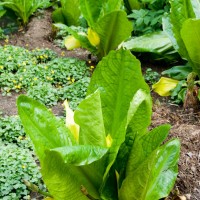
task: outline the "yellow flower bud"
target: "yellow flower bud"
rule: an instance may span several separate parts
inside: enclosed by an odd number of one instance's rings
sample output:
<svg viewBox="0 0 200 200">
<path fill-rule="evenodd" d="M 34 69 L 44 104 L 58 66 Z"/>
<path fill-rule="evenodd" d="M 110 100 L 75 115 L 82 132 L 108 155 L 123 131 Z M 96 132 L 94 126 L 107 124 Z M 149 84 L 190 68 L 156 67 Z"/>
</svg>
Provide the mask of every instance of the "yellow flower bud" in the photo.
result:
<svg viewBox="0 0 200 200">
<path fill-rule="evenodd" d="M 88 28 L 88 39 L 90 43 L 94 46 L 98 46 L 100 42 L 100 38 L 98 34 L 93 30 L 90 28 Z"/>
<path fill-rule="evenodd" d="M 68 50 L 72 50 L 76 48 L 79 48 L 81 45 L 79 40 L 78 40 L 73 36 L 69 36 L 67 37 L 66 37 L 64 42 L 65 46 L 67 49 Z"/>
</svg>

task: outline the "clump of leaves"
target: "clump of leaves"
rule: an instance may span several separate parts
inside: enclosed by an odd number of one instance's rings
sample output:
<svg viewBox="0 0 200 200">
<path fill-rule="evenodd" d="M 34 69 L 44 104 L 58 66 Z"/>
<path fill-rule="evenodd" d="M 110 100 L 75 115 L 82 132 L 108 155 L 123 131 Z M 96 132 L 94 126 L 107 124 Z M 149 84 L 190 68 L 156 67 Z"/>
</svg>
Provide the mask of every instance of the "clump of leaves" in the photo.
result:
<svg viewBox="0 0 200 200">
<path fill-rule="evenodd" d="M 0 5 L 10 9 L 14 11 L 17 16 L 18 17 L 22 20 L 22 24 L 25 25 L 27 24 L 31 15 L 39 8 L 43 7 L 47 7 L 51 4 L 49 4 L 49 0 L 43 0 L 39 1 L 35 0 L 1 0 Z"/>
<path fill-rule="evenodd" d="M 41 188 L 44 188 L 41 178 L 41 175 L 39 171 L 39 168 L 35 162 L 35 157 L 34 159 L 33 153 L 26 149 L 18 147 L 19 146 L 9 144 L 5 145 L 1 142 L 0 149 L 0 199 L 16 200 L 19 199 L 30 199 L 30 192 L 23 182 L 23 180 L 26 180 L 37 185 Z"/>
<path fill-rule="evenodd" d="M 66 199 L 75 199 L 84 200 L 89 199 L 122 200 L 139 199 L 137 200 L 150 199 L 157 200 L 166 197 L 174 185 L 178 171 L 177 165 L 180 151 L 180 144 L 177 139 L 173 139 L 163 144 L 163 142 L 167 136 L 170 128 L 170 125 L 162 125 L 150 131 L 149 132 L 148 127 L 151 123 L 152 105 L 149 87 L 145 82 L 141 73 L 140 62 L 129 52 L 122 49 L 118 51 L 112 51 L 105 57 L 99 63 L 93 74 L 87 93 L 87 97 L 81 102 L 74 113 L 66 106 L 67 115 L 66 118 L 66 125 L 55 117 L 45 106 L 34 100 L 24 95 L 20 96 L 17 101 L 18 109 L 19 114 L 26 131 L 30 136 L 33 142 L 42 167 L 43 179 L 50 193 L 55 200 Z"/>
<path fill-rule="evenodd" d="M 134 35 L 141 35 L 153 32 L 162 30 L 162 19 L 164 12 L 164 10 L 153 11 L 146 9 L 141 9 L 139 10 L 133 10 L 131 14 L 128 17 L 132 22 L 133 23 Z"/>
<path fill-rule="evenodd" d="M 145 73 L 144 76 L 145 80 L 148 84 L 152 85 L 158 81 L 160 77 L 160 74 L 158 72 L 154 71 L 150 68 L 147 68 Z"/>
</svg>

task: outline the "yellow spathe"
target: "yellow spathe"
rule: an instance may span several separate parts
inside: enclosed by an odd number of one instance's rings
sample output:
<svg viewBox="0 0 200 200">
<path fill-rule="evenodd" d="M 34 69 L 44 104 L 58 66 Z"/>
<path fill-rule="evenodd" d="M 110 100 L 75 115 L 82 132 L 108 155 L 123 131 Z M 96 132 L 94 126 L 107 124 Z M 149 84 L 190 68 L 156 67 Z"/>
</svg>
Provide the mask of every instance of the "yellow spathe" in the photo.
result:
<svg viewBox="0 0 200 200">
<path fill-rule="evenodd" d="M 152 89 L 161 96 L 169 96 L 171 94 L 171 90 L 173 90 L 177 85 L 179 81 L 169 78 L 163 77 L 161 77 L 159 81 L 152 86 Z"/>
<path fill-rule="evenodd" d="M 64 42 L 65 46 L 67 49 L 68 50 L 73 50 L 73 49 L 81 47 L 80 41 L 78 40 L 73 36 L 69 36 L 65 38 Z"/>
<path fill-rule="evenodd" d="M 74 136 L 74 137 L 78 142 L 79 136 L 79 129 L 80 129 L 79 125 L 75 123 L 74 118 L 74 113 L 70 108 L 68 103 L 66 99 L 64 102 L 64 104 L 66 112 L 66 125 Z"/>
<path fill-rule="evenodd" d="M 94 46 L 98 46 L 100 42 L 100 40 L 99 36 L 95 31 L 90 28 L 88 28 L 88 39 L 90 43 Z"/>
</svg>

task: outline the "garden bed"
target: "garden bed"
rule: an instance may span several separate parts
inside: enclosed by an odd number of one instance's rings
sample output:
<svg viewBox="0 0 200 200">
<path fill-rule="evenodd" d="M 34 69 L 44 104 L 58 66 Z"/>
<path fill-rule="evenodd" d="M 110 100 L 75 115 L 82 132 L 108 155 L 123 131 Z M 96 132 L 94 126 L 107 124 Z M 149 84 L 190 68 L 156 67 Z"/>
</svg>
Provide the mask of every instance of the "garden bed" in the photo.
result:
<svg viewBox="0 0 200 200">
<path fill-rule="evenodd" d="M 200 135 L 200 111 L 188 110 L 184 110 L 181 106 L 170 104 L 166 98 L 161 98 L 154 94 L 153 95 L 153 103 L 154 101 L 152 120 L 152 127 L 156 127 L 158 125 L 167 123 L 171 124 L 172 128 L 170 132 L 169 138 L 175 137 L 180 139 L 181 143 L 181 155 L 179 163 L 179 173 L 173 193 L 179 192 L 181 194 L 192 200 L 198 200 L 200 196 L 200 151 L 199 147 Z M 8 42 L 0 41 L 1 45 L 11 45 L 20 46 L 31 50 L 37 48 L 43 49 L 44 48 L 48 48 L 56 52 L 61 57 L 72 57 L 87 61 L 88 56 L 88 52 L 82 49 L 79 49 L 71 51 L 67 51 L 58 47 L 52 43 L 51 38 L 52 31 L 51 24 L 50 11 L 45 11 L 39 16 L 32 18 L 30 23 L 28 24 L 27 31 L 22 31 L 12 35 Z M 0 93 L 0 109 L 2 117 L 15 115 L 17 114 L 16 103 L 16 99 L 21 92 L 19 93 L 11 93 L 11 96 L 3 96 Z M 63 116 L 62 100 L 56 105 L 51 107 L 54 113 L 58 116 Z M 154 66 L 150 65 L 154 70 L 158 68 L 158 66 Z M 148 63 L 143 63 L 144 67 L 148 67 Z"/>
</svg>

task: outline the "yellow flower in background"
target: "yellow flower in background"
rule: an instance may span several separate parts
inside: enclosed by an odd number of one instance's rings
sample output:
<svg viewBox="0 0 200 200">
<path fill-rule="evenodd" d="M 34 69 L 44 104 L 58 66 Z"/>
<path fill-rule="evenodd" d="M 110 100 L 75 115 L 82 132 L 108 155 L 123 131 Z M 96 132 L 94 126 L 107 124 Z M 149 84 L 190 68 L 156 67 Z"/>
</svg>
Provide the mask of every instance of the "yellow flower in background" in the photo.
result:
<svg viewBox="0 0 200 200">
<path fill-rule="evenodd" d="M 63 50 L 61 53 L 61 56 L 65 56 L 65 52 Z"/>
<path fill-rule="evenodd" d="M 90 43 L 94 46 L 98 46 L 100 42 L 100 38 L 98 34 L 93 30 L 90 28 L 88 28 L 88 39 Z"/>
<path fill-rule="evenodd" d="M 7 37 L 4 41 L 6 43 L 10 42 L 9 41 Z"/>
<path fill-rule="evenodd" d="M 38 80 L 37 77 L 34 77 L 33 80 L 36 81 Z"/>
<path fill-rule="evenodd" d="M 74 113 L 70 108 L 67 100 L 65 100 L 63 104 L 65 108 L 66 112 L 66 125 L 74 136 L 74 137 L 78 142 L 79 136 L 79 128 L 80 128 L 78 124 L 75 123 L 74 118 Z"/>
<path fill-rule="evenodd" d="M 161 77 L 161 79 L 156 83 L 152 86 L 152 89 L 161 96 L 169 96 L 171 94 L 171 90 L 173 90 L 177 85 L 179 81 L 178 80 L 170 79 L 172 78 Z"/>
<path fill-rule="evenodd" d="M 1 71 L 4 67 L 2 66 L 0 66 Z"/>
<path fill-rule="evenodd" d="M 65 46 L 67 49 L 68 50 L 72 50 L 76 48 L 79 48 L 81 45 L 79 40 L 78 40 L 73 36 L 69 36 L 65 38 L 64 42 Z"/>
<path fill-rule="evenodd" d="M 71 82 L 74 83 L 75 81 L 74 77 L 73 79 L 72 77 Z"/>
</svg>

